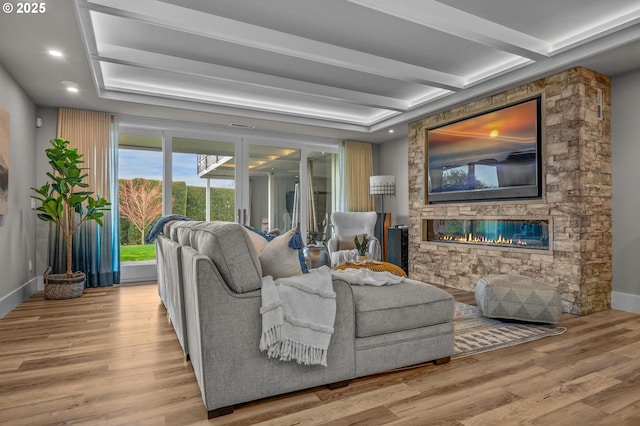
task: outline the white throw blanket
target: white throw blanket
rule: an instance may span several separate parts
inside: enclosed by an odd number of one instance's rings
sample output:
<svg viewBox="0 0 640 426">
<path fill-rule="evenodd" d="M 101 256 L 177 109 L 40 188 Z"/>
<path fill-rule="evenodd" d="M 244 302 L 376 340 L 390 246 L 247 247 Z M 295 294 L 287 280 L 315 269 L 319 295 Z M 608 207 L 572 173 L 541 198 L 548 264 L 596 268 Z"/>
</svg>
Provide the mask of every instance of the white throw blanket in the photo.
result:
<svg viewBox="0 0 640 426">
<path fill-rule="evenodd" d="M 262 335 L 260 343 L 260 350 L 267 351 L 269 358 L 275 358 L 284 361 L 296 360 L 299 364 L 327 366 L 327 353 L 333 330 L 336 312 L 336 295 L 333 289 L 331 274 L 329 268 L 325 266 L 317 269 L 313 269 L 307 274 L 273 280 L 271 276 L 264 277 L 262 285 L 262 306 L 260 312 L 262 316 Z"/>
<path fill-rule="evenodd" d="M 398 284 L 402 282 L 403 278 L 386 271 L 374 271 L 364 268 L 356 269 L 358 268 L 347 268 L 343 270 L 336 270 L 332 271 L 333 276 L 343 280 L 353 285 L 362 285 L 381 286 L 385 285 Z"/>
</svg>

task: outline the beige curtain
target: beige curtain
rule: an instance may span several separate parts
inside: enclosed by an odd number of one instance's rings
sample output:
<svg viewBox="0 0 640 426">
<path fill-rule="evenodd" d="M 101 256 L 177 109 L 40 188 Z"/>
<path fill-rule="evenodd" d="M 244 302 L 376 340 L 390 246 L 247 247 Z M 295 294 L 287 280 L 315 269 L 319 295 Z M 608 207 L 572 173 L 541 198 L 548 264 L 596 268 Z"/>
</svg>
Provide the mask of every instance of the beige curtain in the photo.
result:
<svg viewBox="0 0 640 426">
<path fill-rule="evenodd" d="M 373 197 L 369 195 L 369 181 L 370 177 L 373 173 L 373 165 L 372 148 L 370 143 L 350 141 L 342 141 L 342 157 L 343 165 L 342 169 L 343 183 L 343 195 L 344 199 L 343 203 L 344 211 L 349 211 L 353 212 L 362 211 L 373 211 L 375 207 Z"/>
<path fill-rule="evenodd" d="M 74 236 L 73 269 L 85 272 L 87 277 L 86 287 L 101 287 L 119 283 L 120 277 L 117 184 L 117 166 L 118 128 L 116 119 L 113 115 L 106 113 L 60 108 L 58 118 L 57 137 L 67 139 L 70 143 L 70 147 L 77 148 L 79 153 L 83 155 L 85 171 L 88 175 L 85 181 L 89 186 L 89 190 L 111 202 L 111 211 L 104 214 L 102 228 L 93 222 L 85 222 Z M 66 255 L 63 238 L 59 238 L 56 228 L 51 228 L 49 258 L 54 271 L 64 264 Z"/>
<path fill-rule="evenodd" d="M 90 185 L 89 190 L 109 199 L 110 189 L 110 166 L 109 157 L 102 154 L 109 151 L 111 126 L 114 119 L 112 115 L 107 113 L 60 108 L 58 119 L 57 137 L 69 140 L 71 148 L 78 148 L 79 153 L 84 155 L 85 167 L 89 168 L 89 175 L 86 182 Z"/>
</svg>

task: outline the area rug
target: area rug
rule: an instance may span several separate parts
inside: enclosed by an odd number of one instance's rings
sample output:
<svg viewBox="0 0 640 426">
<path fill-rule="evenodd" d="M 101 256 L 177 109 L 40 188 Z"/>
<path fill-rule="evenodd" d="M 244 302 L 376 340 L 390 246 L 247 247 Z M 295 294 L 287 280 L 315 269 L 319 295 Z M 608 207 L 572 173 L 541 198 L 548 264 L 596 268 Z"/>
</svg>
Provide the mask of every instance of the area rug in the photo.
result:
<svg viewBox="0 0 640 426">
<path fill-rule="evenodd" d="M 528 342 L 550 336 L 562 334 L 568 329 L 549 325 L 492 319 L 484 317 L 476 306 L 455 302 L 454 326 L 455 348 L 453 358 L 459 358 Z"/>
</svg>

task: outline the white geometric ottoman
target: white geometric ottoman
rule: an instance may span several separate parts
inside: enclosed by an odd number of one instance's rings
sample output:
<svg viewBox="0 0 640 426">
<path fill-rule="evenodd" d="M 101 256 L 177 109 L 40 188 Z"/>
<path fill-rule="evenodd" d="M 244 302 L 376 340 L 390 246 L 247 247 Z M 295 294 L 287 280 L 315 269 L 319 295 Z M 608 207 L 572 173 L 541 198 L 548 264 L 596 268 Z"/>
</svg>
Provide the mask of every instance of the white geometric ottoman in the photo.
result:
<svg viewBox="0 0 640 426">
<path fill-rule="evenodd" d="M 511 274 L 490 275 L 477 281 L 475 292 L 476 303 L 484 316 L 492 318 L 510 319 L 523 321 L 556 324 L 560 319 L 562 310 L 559 292 L 557 288 L 546 285 L 529 277 Z"/>
</svg>

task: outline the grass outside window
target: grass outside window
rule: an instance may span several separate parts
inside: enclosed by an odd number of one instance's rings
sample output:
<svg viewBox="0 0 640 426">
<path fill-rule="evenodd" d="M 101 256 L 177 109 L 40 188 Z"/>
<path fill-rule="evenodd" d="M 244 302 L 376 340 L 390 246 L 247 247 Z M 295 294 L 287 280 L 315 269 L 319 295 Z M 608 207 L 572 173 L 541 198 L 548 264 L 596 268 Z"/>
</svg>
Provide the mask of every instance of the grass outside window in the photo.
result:
<svg viewBox="0 0 640 426">
<path fill-rule="evenodd" d="M 154 260 L 156 259 L 155 244 L 147 244 L 143 245 L 120 245 L 120 258 L 121 262 L 141 261 Z"/>
</svg>

